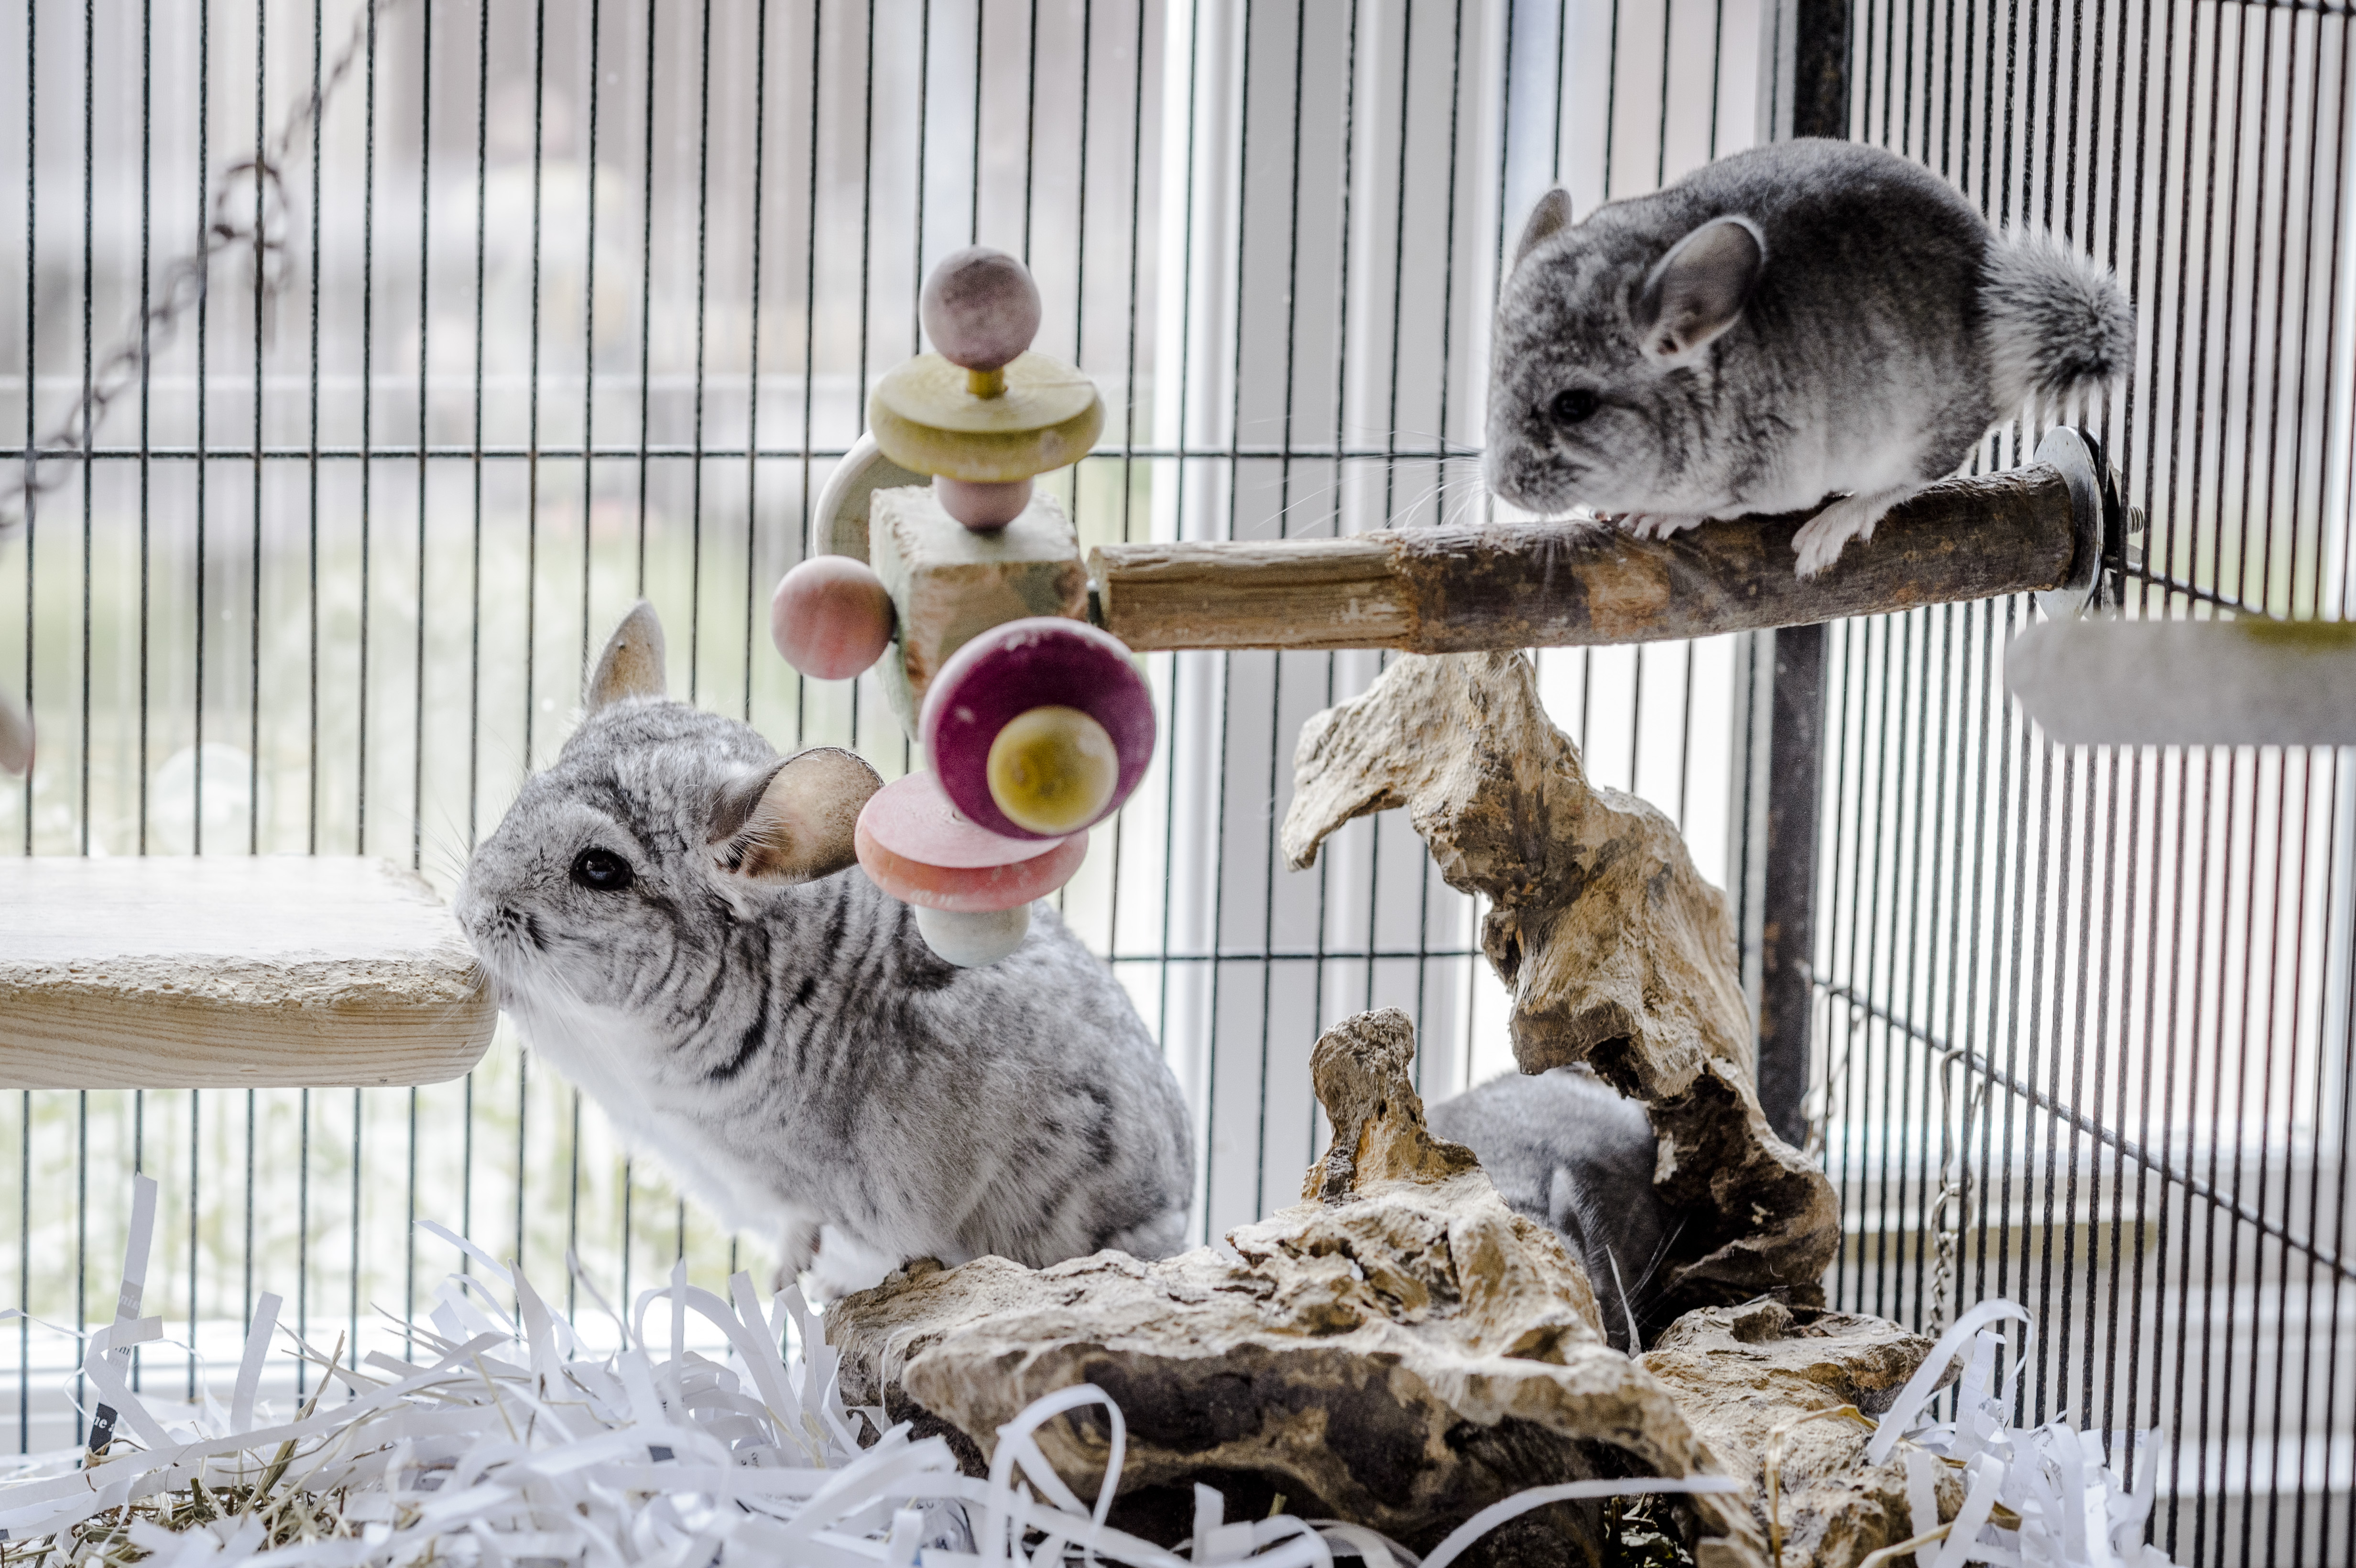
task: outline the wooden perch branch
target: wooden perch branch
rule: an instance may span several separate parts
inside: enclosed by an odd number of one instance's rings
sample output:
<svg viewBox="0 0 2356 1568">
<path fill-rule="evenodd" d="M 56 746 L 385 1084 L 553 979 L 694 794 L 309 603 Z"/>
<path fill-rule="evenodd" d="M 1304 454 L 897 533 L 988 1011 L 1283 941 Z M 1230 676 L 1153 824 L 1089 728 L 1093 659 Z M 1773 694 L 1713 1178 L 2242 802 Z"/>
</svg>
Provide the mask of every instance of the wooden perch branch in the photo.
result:
<svg viewBox="0 0 2356 1568">
<path fill-rule="evenodd" d="M 1339 539 L 1108 545 L 1090 556 L 1100 624 L 1134 648 L 1386 648 L 1434 653 L 1670 640 L 1895 612 L 1923 605 L 2058 588 L 2073 578 L 2082 535 L 2063 471 L 2039 462 L 1998 474 L 1944 481 L 1890 513 L 1869 543 L 1852 543 L 1835 565 L 1813 582 L 1796 579 L 1791 539 L 1808 514 L 1715 522 L 1665 541 L 1639 540 L 1593 524 L 1507 523 L 1388 530 Z"/>
</svg>

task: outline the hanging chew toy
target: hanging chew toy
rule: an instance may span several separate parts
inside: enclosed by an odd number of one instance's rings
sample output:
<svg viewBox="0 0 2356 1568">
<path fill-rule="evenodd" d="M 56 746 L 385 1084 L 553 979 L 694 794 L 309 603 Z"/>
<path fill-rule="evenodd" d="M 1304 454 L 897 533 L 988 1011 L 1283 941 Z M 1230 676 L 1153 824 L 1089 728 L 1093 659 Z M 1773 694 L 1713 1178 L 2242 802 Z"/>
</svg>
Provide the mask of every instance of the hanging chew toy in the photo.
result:
<svg viewBox="0 0 2356 1568">
<path fill-rule="evenodd" d="M 922 767 L 873 796 L 859 819 L 855 842 L 862 869 L 886 892 L 911 905 L 926 943 L 952 964 L 984 965 L 1012 954 L 1027 933 L 1029 903 L 1064 885 L 1084 859 L 1088 828 L 1115 811 L 1141 780 L 1156 743 L 1151 699 L 1123 643 L 1087 623 L 1087 592 L 1075 530 L 1059 503 L 1033 492 L 1033 478 L 1084 456 L 1102 428 L 1105 411 L 1092 382 L 1076 368 L 1028 350 L 1041 316 L 1038 292 L 1020 261 L 979 247 L 947 258 L 929 277 L 921 300 L 922 324 L 936 347 L 885 374 L 869 400 L 871 433 L 844 459 L 818 508 L 839 554 L 810 559 L 786 574 L 772 603 L 773 633 L 781 655 L 808 676 L 845 679 L 874 665 L 895 711 L 919 746 Z M 841 529 L 841 515 L 864 505 L 864 539 Z"/>
</svg>

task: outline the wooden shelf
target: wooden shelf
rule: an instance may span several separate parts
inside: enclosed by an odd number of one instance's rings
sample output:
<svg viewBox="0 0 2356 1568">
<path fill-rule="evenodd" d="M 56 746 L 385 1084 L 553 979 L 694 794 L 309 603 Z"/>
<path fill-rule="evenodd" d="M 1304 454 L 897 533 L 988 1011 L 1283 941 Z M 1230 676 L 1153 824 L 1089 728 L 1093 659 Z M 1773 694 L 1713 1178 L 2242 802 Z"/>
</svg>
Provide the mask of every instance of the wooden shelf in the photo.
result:
<svg viewBox="0 0 2356 1568">
<path fill-rule="evenodd" d="M 465 1073 L 483 1054 L 496 1025 L 497 1008 L 455 921 L 420 878 L 381 860 L 355 858 L 226 857 L 137 859 L 0 858 L 0 1089 L 401 1085 L 439 1082 Z"/>
</svg>

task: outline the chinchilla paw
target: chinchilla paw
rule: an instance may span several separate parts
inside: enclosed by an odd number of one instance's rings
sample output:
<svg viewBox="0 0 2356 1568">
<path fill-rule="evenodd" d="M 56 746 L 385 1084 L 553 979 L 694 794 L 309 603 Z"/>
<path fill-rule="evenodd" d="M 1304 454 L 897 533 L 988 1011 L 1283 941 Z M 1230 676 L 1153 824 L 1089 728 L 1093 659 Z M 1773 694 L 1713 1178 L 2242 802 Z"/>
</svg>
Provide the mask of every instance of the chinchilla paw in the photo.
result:
<svg viewBox="0 0 2356 1568">
<path fill-rule="evenodd" d="M 1880 519 L 1895 506 L 1923 487 L 1920 485 L 1908 485 L 1847 496 L 1826 507 L 1794 533 L 1793 548 L 1798 557 L 1797 576 L 1804 581 L 1812 580 L 1834 564 L 1850 539 L 1869 540 Z"/>
</svg>

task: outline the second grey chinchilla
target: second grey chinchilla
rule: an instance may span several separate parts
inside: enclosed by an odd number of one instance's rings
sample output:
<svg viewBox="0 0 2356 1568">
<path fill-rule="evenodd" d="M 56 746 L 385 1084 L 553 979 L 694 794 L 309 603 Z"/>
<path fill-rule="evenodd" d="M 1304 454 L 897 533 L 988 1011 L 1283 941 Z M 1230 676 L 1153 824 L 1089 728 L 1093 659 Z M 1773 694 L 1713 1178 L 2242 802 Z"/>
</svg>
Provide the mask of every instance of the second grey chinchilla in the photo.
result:
<svg viewBox="0 0 2356 1568">
<path fill-rule="evenodd" d="M 1583 1068 L 1565 1067 L 1529 1076 L 1510 1073 L 1427 1108 L 1427 1124 L 1435 1134 L 1471 1147 L 1507 1206 L 1558 1232 L 1583 1266 L 1599 1299 L 1610 1341 L 1631 1355 L 1642 1350 L 1663 1292 L 1667 1249 L 1675 1235 L 1675 1218 L 1654 1187 L 1658 1146 L 1646 1112 Z"/>
<path fill-rule="evenodd" d="M 930 1255 L 951 1264 L 992 1253 L 1035 1267 L 1109 1247 L 1157 1258 L 1181 1245 L 1193 1179 L 1187 1115 L 1175 1081 L 1120 986 L 1043 904 L 1016 952 L 987 968 L 954 968 L 919 937 L 909 907 L 883 893 L 854 863 L 852 825 L 878 779 L 860 758 L 830 747 L 781 758 L 754 729 L 665 698 L 660 624 L 642 603 L 613 635 L 589 687 L 586 715 L 551 768 L 530 778 L 467 868 L 455 909 L 501 1000 L 531 1046 L 604 1106 L 626 1138 L 658 1154 L 728 1224 L 778 1235 L 787 1278 L 811 1264 L 824 1236 L 819 1284 L 830 1293 L 868 1283 L 896 1261 Z"/>
<path fill-rule="evenodd" d="M 1494 346 L 1485 474 L 1495 495 L 1543 517 L 1586 506 L 1642 533 L 1667 534 L 1711 518 L 1806 510 L 1838 494 L 1794 539 L 1800 576 L 1814 577 L 1908 495 L 1956 471 L 1991 428 L 2035 401 L 2051 406 L 2108 384 L 2130 367 L 2136 344 L 2132 309 L 2107 269 L 2042 233 L 1996 233 L 1955 187 L 1924 168 L 1879 148 L 1801 138 L 1715 161 L 1661 192 L 1605 205 L 1574 225 L 1565 192 L 1549 191 L 1530 217 L 1500 297 Z"/>
</svg>

